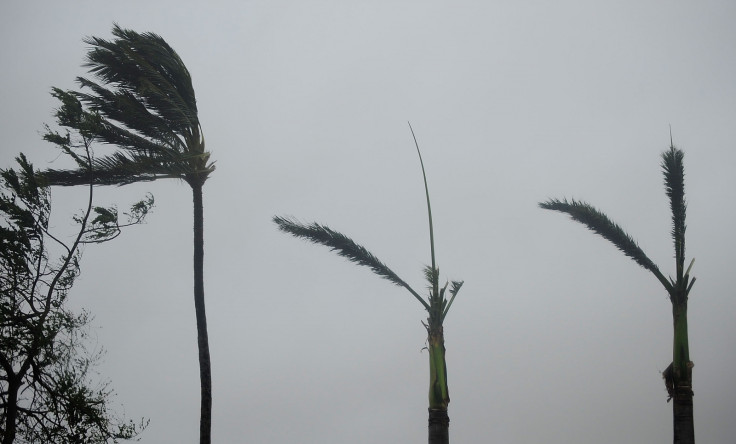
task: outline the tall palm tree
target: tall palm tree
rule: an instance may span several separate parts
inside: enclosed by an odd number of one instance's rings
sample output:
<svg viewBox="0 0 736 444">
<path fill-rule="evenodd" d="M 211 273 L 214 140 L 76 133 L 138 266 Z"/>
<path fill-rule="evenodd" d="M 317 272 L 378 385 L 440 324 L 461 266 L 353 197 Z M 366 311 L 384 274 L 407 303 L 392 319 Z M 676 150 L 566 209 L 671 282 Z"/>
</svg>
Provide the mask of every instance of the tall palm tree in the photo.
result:
<svg viewBox="0 0 736 444">
<path fill-rule="evenodd" d="M 539 204 L 542 208 L 566 213 L 573 219 L 585 225 L 591 230 L 613 243 L 622 252 L 655 276 L 665 288 L 669 294 L 672 305 L 674 331 L 673 344 L 673 360 L 663 374 L 669 397 L 673 402 L 673 435 L 675 444 L 694 444 L 692 373 L 693 364 L 690 360 L 688 340 L 687 311 L 688 296 L 696 278 L 689 278 L 694 259 L 685 270 L 685 229 L 686 204 L 684 196 L 684 168 L 683 163 L 684 153 L 671 143 L 670 149 L 662 154 L 662 166 L 666 193 L 669 198 L 672 215 L 672 228 L 671 232 L 675 249 L 676 273 L 675 278 L 666 278 L 632 238 L 604 214 L 585 202 L 552 199 Z"/>
<path fill-rule="evenodd" d="M 292 218 L 281 217 L 277 216 L 273 218 L 279 229 L 292 235 L 327 247 L 356 264 L 368 267 L 376 274 L 405 289 L 420 303 L 428 313 L 427 323 L 423 323 L 428 333 L 428 347 L 430 375 L 429 400 L 429 435 L 428 440 L 429 444 L 447 444 L 449 440 L 449 419 L 447 410 L 450 400 L 448 392 L 443 325 L 444 320 L 463 282 L 459 281 L 452 281 L 449 291 L 450 299 L 446 297 L 448 282 L 441 289 L 439 283 L 439 269 L 436 265 L 431 207 L 425 171 L 417 140 L 413 137 L 419 157 L 424 181 L 428 213 L 431 256 L 431 266 L 425 267 L 425 276 L 429 284 L 429 294 L 426 300 L 387 266 L 364 247 L 341 233 L 319 223 L 303 224 Z"/>
<path fill-rule="evenodd" d="M 50 184 L 68 186 L 85 184 L 118 185 L 169 178 L 181 179 L 190 185 L 193 195 L 194 219 L 194 292 L 201 386 L 200 444 L 210 443 L 211 425 L 211 372 L 205 308 L 203 273 L 204 250 L 202 188 L 209 175 L 215 169 L 209 158 L 198 118 L 195 95 L 190 74 L 178 54 L 159 36 L 153 33 L 139 33 L 114 25 L 112 32 L 117 39 L 110 41 L 95 37 L 84 39 L 90 46 L 85 65 L 96 79 L 76 78 L 83 91 L 65 91 L 55 88 L 52 94 L 62 102 L 56 114 L 59 125 L 78 130 L 96 141 L 118 147 L 112 154 L 95 158 L 91 176 L 81 163 L 74 170 L 48 170 L 43 173 Z"/>
</svg>

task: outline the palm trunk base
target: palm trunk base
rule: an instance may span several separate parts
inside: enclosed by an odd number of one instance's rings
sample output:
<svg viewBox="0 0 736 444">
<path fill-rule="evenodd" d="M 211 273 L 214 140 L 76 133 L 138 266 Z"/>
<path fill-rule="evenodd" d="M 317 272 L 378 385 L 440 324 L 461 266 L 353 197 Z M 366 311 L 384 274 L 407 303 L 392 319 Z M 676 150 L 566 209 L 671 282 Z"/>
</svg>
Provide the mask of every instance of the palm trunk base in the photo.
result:
<svg viewBox="0 0 736 444">
<path fill-rule="evenodd" d="M 693 392 L 689 386 L 677 387 L 675 395 L 673 398 L 673 430 L 674 444 L 694 444 L 693 398 Z"/>
<path fill-rule="evenodd" d="M 678 381 L 672 364 L 671 363 L 663 373 L 663 377 L 669 397 L 666 402 L 673 401 L 673 444 L 694 444 L 694 425 L 693 406 L 692 375 L 693 362 L 688 362 L 686 367 L 684 380 Z"/>
<path fill-rule="evenodd" d="M 450 422 L 447 410 L 441 409 L 432 409 L 428 409 L 429 415 L 428 423 L 429 429 L 429 444 L 449 444 L 449 424 Z"/>
</svg>

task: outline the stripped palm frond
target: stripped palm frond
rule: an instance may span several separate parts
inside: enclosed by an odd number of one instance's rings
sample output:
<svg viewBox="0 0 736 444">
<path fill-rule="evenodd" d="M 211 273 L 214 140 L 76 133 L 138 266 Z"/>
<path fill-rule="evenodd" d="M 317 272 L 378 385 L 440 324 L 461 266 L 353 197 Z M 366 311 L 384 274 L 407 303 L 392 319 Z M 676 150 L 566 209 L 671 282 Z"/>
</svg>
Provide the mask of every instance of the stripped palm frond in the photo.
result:
<svg viewBox="0 0 736 444">
<path fill-rule="evenodd" d="M 540 208 L 566 213 L 574 220 L 584 224 L 587 228 L 603 237 L 615 245 L 619 250 L 632 259 L 639 265 L 653 273 L 669 292 L 671 285 L 651 259 L 646 255 L 633 238 L 629 235 L 617 224 L 613 222 L 604 214 L 586 202 L 574 200 L 569 201 L 556 199 L 551 199 L 539 204 Z"/>
<path fill-rule="evenodd" d="M 416 136 L 410 123 L 408 123 L 415 145 L 419 157 L 425 190 L 427 206 L 431 256 L 431 266 L 430 273 L 425 273 L 429 282 L 430 282 L 432 292 L 436 294 L 438 290 L 438 282 L 439 270 L 437 269 L 435 255 L 435 247 L 433 229 L 433 221 L 431 209 L 430 197 L 428 189 L 428 184 L 425 170 L 421 154 Z"/>
<path fill-rule="evenodd" d="M 406 289 L 429 311 L 429 306 L 425 300 L 403 280 L 387 266 L 369 251 L 346 236 L 326 226 L 317 223 L 303 224 L 291 218 L 275 216 L 273 220 L 280 230 L 311 242 L 323 245 L 354 263 L 370 268 L 374 273 L 391 282 Z"/>
<path fill-rule="evenodd" d="M 464 283 L 464 281 L 452 281 L 452 285 L 450 291 L 451 299 L 447 301 L 443 311 L 442 320 L 443 322 L 457 294 Z"/>
</svg>

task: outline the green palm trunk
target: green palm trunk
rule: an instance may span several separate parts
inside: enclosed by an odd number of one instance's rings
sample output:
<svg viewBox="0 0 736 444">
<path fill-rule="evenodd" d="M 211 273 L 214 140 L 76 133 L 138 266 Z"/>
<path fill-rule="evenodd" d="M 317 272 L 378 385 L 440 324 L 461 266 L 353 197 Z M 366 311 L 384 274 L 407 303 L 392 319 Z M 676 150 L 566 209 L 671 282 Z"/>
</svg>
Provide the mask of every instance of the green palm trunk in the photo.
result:
<svg viewBox="0 0 736 444">
<path fill-rule="evenodd" d="M 428 344 L 430 372 L 429 409 L 435 409 L 446 410 L 450 401 L 448 392 L 447 373 L 445 354 L 444 337 L 441 331 L 438 333 L 430 333 L 428 337 Z"/>
<path fill-rule="evenodd" d="M 450 401 L 448 391 L 447 372 L 445 355 L 444 336 L 441 327 L 438 332 L 430 332 L 428 335 L 428 342 L 430 373 L 430 377 L 428 419 L 428 440 L 429 444 L 438 444 L 449 443 L 449 417 L 447 413 L 448 405 Z"/>
</svg>

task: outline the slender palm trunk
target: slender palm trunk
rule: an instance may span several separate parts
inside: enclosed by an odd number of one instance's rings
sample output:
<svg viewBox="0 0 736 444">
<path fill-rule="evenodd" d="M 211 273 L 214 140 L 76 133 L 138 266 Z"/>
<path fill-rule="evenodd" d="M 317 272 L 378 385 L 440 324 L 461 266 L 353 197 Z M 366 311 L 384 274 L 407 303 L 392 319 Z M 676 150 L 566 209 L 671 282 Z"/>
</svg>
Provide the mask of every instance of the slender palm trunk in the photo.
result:
<svg viewBox="0 0 736 444">
<path fill-rule="evenodd" d="M 449 417 L 447 411 L 447 406 L 450 401 L 448 391 L 444 339 L 442 328 L 440 326 L 437 332 L 434 328 L 429 328 L 428 344 L 430 367 L 430 374 L 428 432 L 428 444 L 449 444 Z"/>
<path fill-rule="evenodd" d="M 204 284 L 203 270 L 204 262 L 203 210 L 202 195 L 202 184 L 192 184 L 194 215 L 194 296 L 197 331 L 199 357 L 201 392 L 200 440 L 200 444 L 210 444 L 211 438 L 212 385 L 211 380 L 211 368 L 205 307 Z"/>
<path fill-rule="evenodd" d="M 687 301 L 673 303 L 673 318 L 674 330 L 672 376 L 673 391 L 671 395 L 673 400 L 673 444 L 694 444 L 693 392 L 692 387 L 692 363 L 689 356 L 687 313 Z"/>
<path fill-rule="evenodd" d="M 449 417 L 446 409 L 433 409 L 429 408 L 429 427 L 428 444 L 449 444 Z"/>
</svg>

